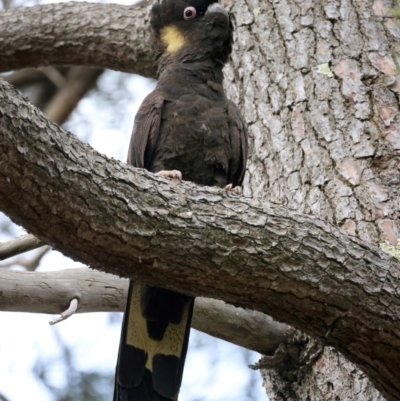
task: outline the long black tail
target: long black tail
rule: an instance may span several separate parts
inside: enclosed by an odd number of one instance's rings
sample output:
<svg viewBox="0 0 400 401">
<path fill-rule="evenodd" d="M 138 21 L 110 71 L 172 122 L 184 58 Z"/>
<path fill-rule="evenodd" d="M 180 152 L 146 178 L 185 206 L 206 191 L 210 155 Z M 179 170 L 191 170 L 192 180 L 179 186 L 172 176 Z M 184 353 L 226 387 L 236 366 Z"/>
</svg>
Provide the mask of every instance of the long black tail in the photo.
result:
<svg viewBox="0 0 400 401">
<path fill-rule="evenodd" d="M 168 290 L 139 283 L 131 280 L 130 284 L 126 309 L 123 322 L 115 380 L 114 401 L 168 401 L 177 399 L 181 383 L 188 344 L 194 302 L 194 298 Z"/>
</svg>

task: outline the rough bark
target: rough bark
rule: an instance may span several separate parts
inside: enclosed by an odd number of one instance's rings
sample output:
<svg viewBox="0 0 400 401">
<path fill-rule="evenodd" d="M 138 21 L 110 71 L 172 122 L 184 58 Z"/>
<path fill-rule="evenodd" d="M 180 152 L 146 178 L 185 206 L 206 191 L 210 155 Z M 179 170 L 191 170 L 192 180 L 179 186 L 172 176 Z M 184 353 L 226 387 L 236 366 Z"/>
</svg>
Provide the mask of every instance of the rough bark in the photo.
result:
<svg viewBox="0 0 400 401">
<path fill-rule="evenodd" d="M 83 268 L 52 272 L 36 273 L 13 271 L 0 271 L 0 311 L 59 314 L 66 310 L 71 300 L 76 297 L 79 301 L 77 313 L 100 312 L 123 312 L 125 308 L 128 286 L 128 280 L 104 273 Z M 290 335 L 288 326 L 277 322 L 263 313 L 236 308 L 221 301 L 198 297 L 196 301 L 192 326 L 196 329 L 211 335 L 263 354 L 272 354 L 281 342 L 285 341 Z"/>
<path fill-rule="evenodd" d="M 0 83 L 0 208 L 15 221 L 64 254 L 100 270 L 139 279 L 197 296 L 201 295 L 216 298 L 268 314 L 322 339 L 342 352 L 364 370 L 390 400 L 400 397 L 400 385 L 398 381 L 400 353 L 400 297 L 398 293 L 400 265 L 397 260 L 345 233 L 329 223 L 283 208 L 268 207 L 256 199 L 237 197 L 217 188 L 199 187 L 191 183 L 167 180 L 107 158 L 48 120 L 5 82 Z"/>
<path fill-rule="evenodd" d="M 244 195 L 252 196 L 323 218 L 370 244 L 377 244 L 387 241 L 394 245 L 400 236 L 399 206 L 400 202 L 400 134 L 398 57 L 400 32 L 399 20 L 387 18 L 394 2 L 386 0 L 328 0 L 324 1 L 272 0 L 238 0 L 231 3 L 237 26 L 232 60 L 226 71 L 227 95 L 240 104 L 249 125 L 250 139 L 250 156 L 244 189 Z M 356 388 L 355 376 L 361 376 L 361 372 L 347 375 L 347 385 L 345 372 L 355 371 L 355 367 L 347 370 L 342 368 L 343 358 L 330 352 L 324 354 L 324 363 L 338 373 L 341 383 L 334 388 Z M 287 399 L 294 396 L 298 400 L 321 399 L 316 387 L 308 386 L 315 378 L 311 369 L 309 378 L 293 384 L 292 392 L 286 393 Z M 274 382 L 267 387 L 270 399 L 281 399 L 283 392 L 273 392 Z M 370 387 L 364 392 L 369 400 L 368 393 L 374 393 Z M 328 374 L 325 382 L 334 382 Z M 306 392 L 311 388 L 315 388 L 315 394 Z M 269 377 L 277 377 L 274 369 Z M 331 392 L 343 399 L 336 390 Z M 315 365 L 315 372 L 322 365 Z M 320 381 L 324 375 L 320 369 Z"/>
<path fill-rule="evenodd" d="M 400 235 L 399 205 L 400 201 L 400 119 L 399 106 L 400 78 L 397 72 L 395 56 L 399 55 L 400 23 L 392 18 L 383 18 L 394 5 L 388 0 L 339 1 L 259 0 L 239 0 L 232 3 L 232 10 L 236 18 L 235 50 L 226 75 L 228 95 L 242 105 L 249 128 L 251 140 L 250 161 L 246 177 L 245 195 L 253 196 L 323 218 L 363 240 L 373 244 L 386 239 L 395 245 Z"/>
<path fill-rule="evenodd" d="M 349 0 L 316 2 L 291 0 L 277 1 L 238 0 L 233 4 L 238 34 L 231 66 L 227 68 L 228 94 L 240 104 L 250 127 L 251 157 L 244 194 L 255 196 L 325 218 L 370 243 L 377 243 L 385 239 L 394 244 L 399 235 L 398 219 L 399 189 L 399 120 L 398 93 L 400 87 L 393 56 L 398 53 L 398 45 L 393 39 L 399 38 L 398 22 L 391 18 L 382 18 L 392 6 L 391 2 L 384 0 L 350 2 Z M 128 65 L 124 62 L 129 56 L 122 47 L 111 60 L 104 60 L 100 52 L 99 61 L 122 66 L 123 71 L 135 71 L 135 64 Z M 107 48 L 109 39 L 113 37 L 106 29 L 100 43 Z M 18 58 L 13 52 L 6 62 L 16 65 Z M 31 58 L 29 65 L 43 65 L 43 60 Z M 84 55 L 90 63 L 95 62 L 97 55 Z M 56 21 L 62 28 L 67 18 L 61 18 Z M 51 52 L 43 55 L 45 61 L 54 56 Z M 77 62 L 70 53 L 68 65 Z M 330 363 L 335 364 L 340 358 L 332 356 Z M 70 31 L 69 36 L 73 39 L 77 33 Z M 21 19 L 20 29 L 27 27 Z M 85 53 L 97 47 L 95 43 Z M 85 4 L 81 9 L 86 14 Z"/>
<path fill-rule="evenodd" d="M 147 5 L 126 6 L 114 4 L 97 4 L 72 2 L 11 9 L 0 13 L 0 72 L 30 67 L 53 65 L 81 65 L 106 68 L 135 73 L 145 76 L 155 77 L 156 69 L 149 44 L 148 15 Z"/>
<path fill-rule="evenodd" d="M 231 8 L 236 16 L 237 38 L 231 65 L 226 71 L 228 94 L 243 107 L 250 129 L 252 149 L 244 193 L 326 218 L 366 241 L 376 243 L 378 238 L 395 243 L 399 235 L 398 205 L 400 201 L 398 186 L 400 173 L 400 118 L 398 110 L 398 96 L 400 85 L 392 55 L 396 52 L 396 39 L 400 38 L 398 22 L 392 18 L 381 20 L 392 6 L 389 1 L 345 2 L 329 1 L 321 3 L 288 1 L 274 2 L 240 0 Z M 148 43 L 147 14 L 145 7 L 75 3 L 65 3 L 9 10 L 0 14 L 0 71 L 40 65 L 80 64 L 98 66 L 154 76 L 155 68 Z M 126 37 L 127 27 L 134 27 L 135 35 Z"/>
<path fill-rule="evenodd" d="M 291 340 L 283 342 L 273 357 L 264 357 L 258 364 L 261 369 L 265 387 L 271 401 L 296 401 L 301 400 L 324 401 L 384 401 L 383 397 L 371 384 L 366 376 L 350 362 L 332 348 L 324 347 L 322 355 L 317 344 L 309 338 L 302 338 L 302 335 L 297 335 Z M 262 369 L 263 365 L 267 368 Z"/>
</svg>

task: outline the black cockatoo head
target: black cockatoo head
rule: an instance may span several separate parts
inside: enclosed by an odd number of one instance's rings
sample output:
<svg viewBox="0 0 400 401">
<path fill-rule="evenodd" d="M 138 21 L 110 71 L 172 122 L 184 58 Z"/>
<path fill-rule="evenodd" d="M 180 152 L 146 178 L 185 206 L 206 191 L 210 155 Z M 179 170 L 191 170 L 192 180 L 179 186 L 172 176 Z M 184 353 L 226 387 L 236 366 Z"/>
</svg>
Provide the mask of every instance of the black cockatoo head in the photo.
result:
<svg viewBox="0 0 400 401">
<path fill-rule="evenodd" d="M 211 58 L 222 65 L 226 63 L 232 50 L 233 34 L 233 27 L 229 13 L 225 9 L 217 0 L 161 0 L 158 4 L 154 5 L 151 10 L 151 26 L 153 30 L 153 43 L 156 56 L 163 55 L 185 61 L 197 60 Z"/>
</svg>

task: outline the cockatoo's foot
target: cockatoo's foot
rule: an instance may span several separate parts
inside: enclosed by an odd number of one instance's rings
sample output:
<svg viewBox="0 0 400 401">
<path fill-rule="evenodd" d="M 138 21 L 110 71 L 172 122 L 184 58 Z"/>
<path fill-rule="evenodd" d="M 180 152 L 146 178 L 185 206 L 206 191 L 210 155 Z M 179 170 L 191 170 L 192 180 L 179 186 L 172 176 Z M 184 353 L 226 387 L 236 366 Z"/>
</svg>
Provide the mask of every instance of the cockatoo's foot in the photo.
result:
<svg viewBox="0 0 400 401">
<path fill-rule="evenodd" d="M 229 191 L 237 195 L 240 195 L 241 193 L 242 188 L 239 186 L 233 187 L 232 184 L 229 184 L 224 187 L 224 189 L 227 191 Z"/>
<path fill-rule="evenodd" d="M 168 177 L 170 178 L 182 180 L 182 174 L 180 171 L 176 170 L 163 170 L 156 173 L 156 175 L 163 177 Z"/>
</svg>

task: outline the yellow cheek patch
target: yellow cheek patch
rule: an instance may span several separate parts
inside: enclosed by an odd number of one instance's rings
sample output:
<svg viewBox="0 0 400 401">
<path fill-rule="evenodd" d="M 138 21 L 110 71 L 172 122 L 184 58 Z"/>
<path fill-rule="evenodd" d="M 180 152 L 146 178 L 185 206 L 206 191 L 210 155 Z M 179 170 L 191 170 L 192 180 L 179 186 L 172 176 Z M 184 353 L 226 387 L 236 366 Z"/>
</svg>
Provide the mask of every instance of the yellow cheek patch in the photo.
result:
<svg viewBox="0 0 400 401">
<path fill-rule="evenodd" d="M 180 49 L 185 43 L 185 39 L 179 30 L 174 26 L 170 25 L 165 27 L 160 31 L 160 34 L 161 40 L 166 47 L 168 52 L 173 53 Z"/>
</svg>

